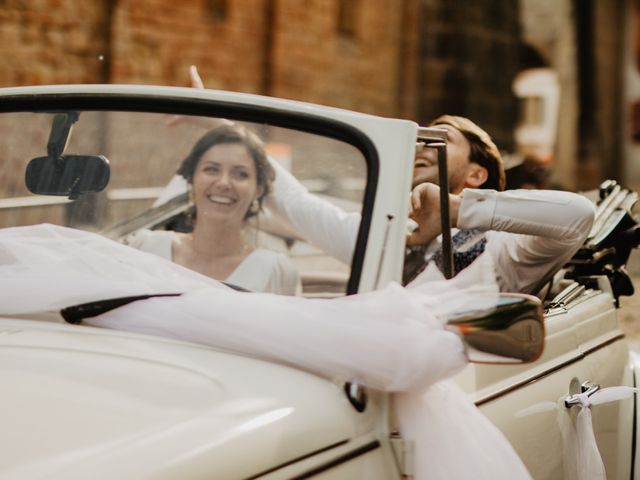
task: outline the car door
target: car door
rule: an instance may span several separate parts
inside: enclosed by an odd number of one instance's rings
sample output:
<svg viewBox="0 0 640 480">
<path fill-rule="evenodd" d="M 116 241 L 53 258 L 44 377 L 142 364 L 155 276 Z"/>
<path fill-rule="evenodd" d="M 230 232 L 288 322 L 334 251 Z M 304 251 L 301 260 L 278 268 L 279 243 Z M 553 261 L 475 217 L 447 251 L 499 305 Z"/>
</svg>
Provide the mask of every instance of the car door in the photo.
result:
<svg viewBox="0 0 640 480">
<path fill-rule="evenodd" d="M 534 478 L 547 479 L 564 478 L 568 462 L 575 461 L 575 439 L 567 434 L 579 407 L 566 408 L 563 400 L 570 394 L 571 384 L 588 382 L 603 387 L 622 385 L 632 386 L 633 381 L 628 362 L 628 349 L 622 332 L 618 329 L 616 311 L 610 293 L 599 290 L 586 290 L 560 307 L 548 310 L 545 319 L 546 337 L 545 350 L 541 358 L 533 364 L 516 366 L 470 365 L 458 378 L 459 383 L 468 391 L 483 413 L 504 433 L 518 453 Z M 633 398 L 592 407 L 593 423 L 596 440 L 609 478 L 629 479 L 632 454 Z"/>
</svg>

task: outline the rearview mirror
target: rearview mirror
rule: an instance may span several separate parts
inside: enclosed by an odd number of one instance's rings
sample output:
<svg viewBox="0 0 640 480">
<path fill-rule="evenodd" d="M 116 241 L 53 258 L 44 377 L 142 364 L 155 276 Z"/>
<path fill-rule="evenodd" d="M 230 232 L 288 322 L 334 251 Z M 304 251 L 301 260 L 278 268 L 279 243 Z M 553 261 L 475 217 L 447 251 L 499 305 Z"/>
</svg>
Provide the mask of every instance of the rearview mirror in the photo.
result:
<svg viewBox="0 0 640 480">
<path fill-rule="evenodd" d="M 104 156 L 90 155 L 62 155 L 56 158 L 47 156 L 34 158 L 28 164 L 25 176 L 26 186 L 33 194 L 67 196 L 72 200 L 83 194 L 100 192 L 107 186 L 110 176 L 110 168 L 108 159 Z"/>
<path fill-rule="evenodd" d="M 497 304 L 487 310 L 464 312 L 457 315 L 449 320 L 447 326 L 461 336 L 467 348 L 467 356 L 470 361 L 476 363 L 528 363 L 537 360 L 542 353 L 544 345 L 544 315 L 541 301 L 535 297 L 523 294 L 500 294 Z"/>
</svg>

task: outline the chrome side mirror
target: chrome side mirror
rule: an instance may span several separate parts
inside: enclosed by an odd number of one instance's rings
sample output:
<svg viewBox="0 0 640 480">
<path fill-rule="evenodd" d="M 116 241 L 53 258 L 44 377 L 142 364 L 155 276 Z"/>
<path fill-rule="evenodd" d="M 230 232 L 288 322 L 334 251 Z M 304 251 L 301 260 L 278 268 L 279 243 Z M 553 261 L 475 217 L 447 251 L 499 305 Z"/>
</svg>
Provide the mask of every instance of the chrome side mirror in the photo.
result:
<svg viewBox="0 0 640 480">
<path fill-rule="evenodd" d="M 496 305 L 486 310 L 462 312 L 448 320 L 447 327 L 460 335 L 464 342 L 467 349 L 467 356 L 470 362 L 479 363 L 518 364 L 533 362 L 539 358 L 543 352 L 545 332 L 544 327 L 544 315 L 541 301 L 535 297 L 523 294 L 500 294 Z"/>
</svg>

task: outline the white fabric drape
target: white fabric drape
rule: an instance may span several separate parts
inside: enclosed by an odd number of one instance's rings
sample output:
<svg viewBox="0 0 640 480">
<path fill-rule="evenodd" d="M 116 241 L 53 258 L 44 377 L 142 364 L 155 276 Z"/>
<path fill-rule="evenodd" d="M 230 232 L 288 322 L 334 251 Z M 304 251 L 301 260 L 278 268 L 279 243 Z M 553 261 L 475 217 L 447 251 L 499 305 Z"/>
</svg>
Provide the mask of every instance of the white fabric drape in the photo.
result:
<svg viewBox="0 0 640 480">
<path fill-rule="evenodd" d="M 579 401 L 578 407 L 580 410 L 577 415 L 574 424 L 571 420 L 568 409 L 564 405 L 564 399 L 559 402 L 559 415 L 565 417 L 560 419 L 564 446 L 565 478 L 569 480 L 606 480 L 606 473 L 604 464 L 598 447 L 593 429 L 591 407 L 602 404 L 625 399 L 630 397 L 640 389 L 624 386 L 602 388 L 589 396 L 582 394 L 574 395 Z"/>
<path fill-rule="evenodd" d="M 441 381 L 422 392 L 410 393 L 403 392 L 395 395 L 394 400 L 402 436 L 414 441 L 414 478 L 418 480 L 427 479 L 447 480 L 468 479 L 496 480 L 501 479 L 527 479 L 531 477 L 518 456 L 499 430 L 481 414 L 465 393 L 453 381 Z"/>
<path fill-rule="evenodd" d="M 574 419 L 570 410 L 565 404 L 566 397 L 562 397 L 556 402 L 543 402 L 532 406 L 521 411 L 518 416 L 525 417 L 532 414 L 548 411 L 556 411 L 558 424 L 562 440 L 563 480 L 606 480 L 606 471 L 596 440 L 593 428 L 591 407 L 628 398 L 640 391 L 640 389 L 626 386 L 615 386 L 602 388 L 589 396 L 585 393 L 573 395 L 580 401 L 576 406 L 579 410 Z"/>
<path fill-rule="evenodd" d="M 94 234 L 47 225 L 0 230 L 0 314 L 23 313 L 55 309 L 89 301 L 149 293 L 185 293 L 179 297 L 154 298 L 129 304 L 83 322 L 95 326 L 177 338 L 240 352 L 292 365 L 337 381 L 355 381 L 373 388 L 400 393 L 397 398 L 398 413 L 404 437 L 416 443 L 416 479 L 473 478 L 477 479 L 530 478 L 515 452 L 498 430 L 484 418 L 459 388 L 442 380 L 452 376 L 466 364 L 463 344 L 457 335 L 445 329 L 446 319 L 452 312 L 484 308 L 495 303 L 497 292 L 490 256 L 485 256 L 450 282 L 442 280 L 433 268 L 427 269 L 416 286 L 406 289 L 394 283 L 379 291 L 335 299 L 309 299 L 232 291 L 216 282 L 158 257 L 123 246 Z"/>
<path fill-rule="evenodd" d="M 8 228 L 0 230 L 0 314 L 17 314 L 60 309 L 69 306 L 96 300 L 155 293 L 180 293 L 205 287 L 228 290 L 226 286 L 214 280 L 151 254 L 141 252 L 94 234 L 47 224 L 27 227 Z"/>
</svg>

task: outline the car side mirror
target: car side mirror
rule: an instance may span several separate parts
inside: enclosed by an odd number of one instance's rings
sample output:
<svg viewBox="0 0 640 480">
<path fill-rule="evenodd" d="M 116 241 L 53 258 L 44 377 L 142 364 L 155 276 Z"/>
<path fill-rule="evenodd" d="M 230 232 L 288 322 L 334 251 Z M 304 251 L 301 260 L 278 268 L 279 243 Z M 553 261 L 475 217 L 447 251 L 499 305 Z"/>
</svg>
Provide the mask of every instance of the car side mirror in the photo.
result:
<svg viewBox="0 0 640 480">
<path fill-rule="evenodd" d="M 545 332 L 544 327 L 544 314 L 541 301 L 535 297 L 523 294 L 500 294 L 496 305 L 486 310 L 463 312 L 448 320 L 447 328 L 459 334 L 463 340 L 467 349 L 467 356 L 470 362 L 479 363 L 519 364 L 533 362 L 539 358 L 543 352 Z"/>
<path fill-rule="evenodd" d="M 101 192 L 107 185 L 110 177 L 110 167 L 108 159 L 104 156 L 90 155 L 62 155 L 58 157 L 45 156 L 33 158 L 27 166 L 25 177 L 26 186 L 33 194 L 67 196 L 71 199 L 77 199 L 81 194 Z"/>
</svg>

